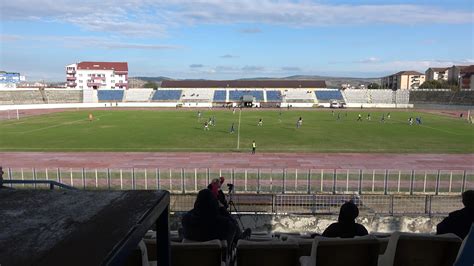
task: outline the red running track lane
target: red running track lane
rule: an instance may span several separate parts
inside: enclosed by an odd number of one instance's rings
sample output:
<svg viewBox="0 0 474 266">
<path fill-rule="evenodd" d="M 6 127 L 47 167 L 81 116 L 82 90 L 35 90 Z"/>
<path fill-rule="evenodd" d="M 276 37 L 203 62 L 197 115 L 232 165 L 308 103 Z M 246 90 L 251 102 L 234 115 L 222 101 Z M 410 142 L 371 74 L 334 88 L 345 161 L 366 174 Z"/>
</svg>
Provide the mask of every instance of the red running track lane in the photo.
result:
<svg viewBox="0 0 474 266">
<path fill-rule="evenodd" d="M 80 152 L 0 152 L 0 165 L 6 168 L 29 168 L 33 167 L 38 168 L 131 168 L 217 168 L 249 168 L 276 169 L 287 168 L 310 169 L 385 169 L 414 170 L 474 170 L 474 154 L 388 154 L 346 153 L 331 153 L 327 154 L 317 153 L 258 153 L 254 155 L 247 153 L 200 153 L 178 152 Z"/>
</svg>

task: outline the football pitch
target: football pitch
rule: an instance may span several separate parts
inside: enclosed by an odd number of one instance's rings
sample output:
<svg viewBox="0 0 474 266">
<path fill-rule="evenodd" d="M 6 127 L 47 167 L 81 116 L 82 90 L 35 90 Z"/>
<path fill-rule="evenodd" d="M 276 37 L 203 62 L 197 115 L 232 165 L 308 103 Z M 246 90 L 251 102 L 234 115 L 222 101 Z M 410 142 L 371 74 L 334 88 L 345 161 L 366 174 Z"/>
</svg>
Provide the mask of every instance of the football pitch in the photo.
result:
<svg viewBox="0 0 474 266">
<path fill-rule="evenodd" d="M 133 110 L 106 109 L 94 110 L 67 111 L 21 118 L 17 120 L 0 120 L 0 150 L 5 151 L 175 151 L 225 152 L 249 151 L 253 140 L 256 140 L 257 152 L 336 152 L 399 153 L 474 153 L 474 127 L 465 120 L 413 110 L 391 111 L 388 119 L 388 110 L 333 110 L 247 110 L 215 110 L 205 109 L 201 110 L 202 116 L 199 120 L 197 110 Z M 408 117 L 421 117 L 422 124 L 413 123 L 411 127 L 408 122 Z M 216 124 L 210 126 L 208 131 L 204 131 L 204 122 L 214 118 Z M 304 122 L 299 129 L 296 125 L 300 116 Z M 89 121 L 88 114 L 93 113 L 94 121 Z M 363 121 L 356 121 L 360 113 Z M 264 125 L 257 126 L 261 118 Z M 235 132 L 230 133 L 233 123 Z M 367 120 L 369 112 L 372 120 Z M 385 121 L 380 120 L 384 115 Z"/>
</svg>

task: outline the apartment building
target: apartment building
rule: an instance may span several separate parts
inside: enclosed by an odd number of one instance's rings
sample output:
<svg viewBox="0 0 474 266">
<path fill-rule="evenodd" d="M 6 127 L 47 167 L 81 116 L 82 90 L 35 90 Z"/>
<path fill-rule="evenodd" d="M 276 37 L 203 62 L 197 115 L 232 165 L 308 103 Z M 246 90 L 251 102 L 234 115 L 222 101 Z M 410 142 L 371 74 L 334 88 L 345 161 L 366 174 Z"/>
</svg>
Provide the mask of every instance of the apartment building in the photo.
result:
<svg viewBox="0 0 474 266">
<path fill-rule="evenodd" d="M 79 62 L 81 63 L 71 64 L 66 66 L 66 84 L 67 88 L 86 89 L 128 89 L 128 62 Z"/>
<path fill-rule="evenodd" d="M 406 90 L 417 89 L 424 83 L 425 79 L 425 74 L 415 71 L 402 71 L 382 78 L 382 88 L 396 90 Z"/>
<path fill-rule="evenodd" d="M 449 73 L 450 68 L 446 67 L 442 68 L 437 68 L 431 67 L 433 68 L 428 68 L 425 72 L 425 77 L 427 81 L 430 80 L 448 81 Z"/>
<path fill-rule="evenodd" d="M 448 81 L 451 82 L 458 84 L 461 84 L 461 72 L 466 68 L 470 66 L 459 66 L 453 65 L 453 66 L 449 68 Z"/>
<path fill-rule="evenodd" d="M 474 90 L 474 65 L 470 65 L 470 66 L 463 68 L 460 75 L 461 75 L 459 84 L 461 89 L 467 89 Z"/>
</svg>

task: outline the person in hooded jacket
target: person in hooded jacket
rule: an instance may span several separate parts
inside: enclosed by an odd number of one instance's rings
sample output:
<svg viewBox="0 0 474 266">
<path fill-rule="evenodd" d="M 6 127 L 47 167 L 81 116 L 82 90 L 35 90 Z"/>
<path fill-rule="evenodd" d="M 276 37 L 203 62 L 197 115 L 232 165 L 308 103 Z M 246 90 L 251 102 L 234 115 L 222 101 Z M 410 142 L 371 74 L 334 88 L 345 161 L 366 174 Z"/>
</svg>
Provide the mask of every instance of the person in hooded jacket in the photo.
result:
<svg viewBox="0 0 474 266">
<path fill-rule="evenodd" d="M 355 222 L 355 219 L 358 217 L 359 213 L 358 207 L 351 201 L 345 203 L 341 206 L 339 215 L 338 222 L 332 224 L 323 232 L 322 236 L 329 237 L 352 238 L 356 236 L 363 236 L 368 235 L 367 229 L 362 225 Z"/>
<path fill-rule="evenodd" d="M 462 193 L 462 201 L 465 207 L 462 209 L 452 212 L 441 222 L 437 226 L 437 234 L 453 233 L 463 239 L 468 235 L 471 226 L 474 222 L 474 190 L 468 190 Z"/>
<path fill-rule="evenodd" d="M 185 214 L 182 219 L 183 230 L 184 238 L 195 241 L 207 241 L 215 239 L 226 240 L 230 248 L 230 246 L 234 239 L 237 229 L 234 222 L 228 217 L 221 215 L 219 211 L 219 205 L 217 199 L 212 193 L 210 189 L 204 189 L 199 192 L 194 204 L 194 208 Z"/>
</svg>

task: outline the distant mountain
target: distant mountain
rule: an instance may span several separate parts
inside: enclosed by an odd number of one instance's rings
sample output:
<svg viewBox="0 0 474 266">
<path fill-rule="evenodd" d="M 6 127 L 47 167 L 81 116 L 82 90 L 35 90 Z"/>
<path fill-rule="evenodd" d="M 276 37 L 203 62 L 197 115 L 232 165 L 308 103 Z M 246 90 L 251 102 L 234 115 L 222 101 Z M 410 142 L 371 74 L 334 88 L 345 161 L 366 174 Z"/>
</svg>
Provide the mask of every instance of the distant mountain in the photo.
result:
<svg viewBox="0 0 474 266">
<path fill-rule="evenodd" d="M 284 77 L 280 78 L 262 77 L 249 78 L 237 79 L 238 80 L 281 80 L 285 79 L 296 80 L 325 80 L 327 87 L 332 88 L 330 87 L 339 88 L 343 84 L 350 84 L 354 86 L 367 85 L 371 83 L 375 83 L 380 84 L 380 78 L 364 78 L 342 77 L 335 77 L 312 75 L 295 75 L 293 76 Z M 155 82 L 160 85 L 162 81 L 167 80 L 179 80 L 167 77 L 159 76 L 157 77 L 136 77 L 128 78 L 137 86 L 135 87 L 140 87 L 147 82 Z M 183 79 L 186 80 L 206 80 L 204 79 Z"/>
</svg>

